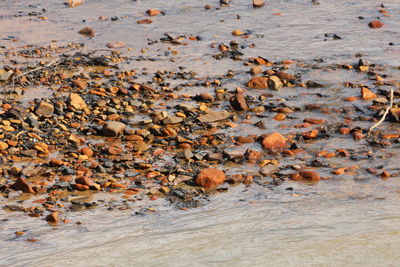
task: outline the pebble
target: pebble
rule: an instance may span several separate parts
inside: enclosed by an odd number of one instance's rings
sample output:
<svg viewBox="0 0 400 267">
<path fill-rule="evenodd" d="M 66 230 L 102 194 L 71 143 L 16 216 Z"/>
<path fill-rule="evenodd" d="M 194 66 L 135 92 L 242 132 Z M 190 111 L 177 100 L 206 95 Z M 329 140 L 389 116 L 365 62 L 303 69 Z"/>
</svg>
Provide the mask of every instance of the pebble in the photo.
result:
<svg viewBox="0 0 400 267">
<path fill-rule="evenodd" d="M 124 131 L 126 127 L 126 126 L 124 123 L 116 121 L 107 121 L 103 126 L 102 131 L 104 135 L 109 136 L 117 136 L 121 135 Z"/>
<path fill-rule="evenodd" d="M 366 87 L 362 87 L 361 90 L 361 95 L 363 100 L 372 100 L 378 97 L 377 96 L 377 95 L 371 91 L 367 88 Z"/>
<path fill-rule="evenodd" d="M 225 175 L 223 171 L 213 168 L 209 168 L 201 171 L 200 172 L 197 176 L 195 180 L 195 183 L 200 186 L 208 188 L 214 188 L 224 183 L 225 177 Z"/>
<path fill-rule="evenodd" d="M 268 87 L 267 79 L 264 77 L 254 77 L 247 82 L 246 86 L 251 88 L 258 89 L 263 89 Z"/>
<path fill-rule="evenodd" d="M 40 116 L 49 115 L 53 113 L 54 111 L 54 106 L 50 103 L 47 102 L 43 100 L 38 103 L 35 109 L 35 111 L 36 115 Z"/>
<path fill-rule="evenodd" d="M 255 8 L 259 8 L 264 6 L 265 4 L 265 0 L 253 0 L 253 7 Z"/>
<path fill-rule="evenodd" d="M 227 119 L 228 118 L 231 116 L 231 113 L 225 110 L 221 111 L 211 111 L 206 114 L 198 116 L 198 120 L 201 122 L 210 123 Z"/>
<path fill-rule="evenodd" d="M 234 110 L 244 111 L 249 109 L 249 107 L 243 94 L 236 94 L 235 96 L 231 97 L 230 102 L 230 103 Z"/>
<path fill-rule="evenodd" d="M 35 193 L 31 186 L 28 184 L 24 178 L 19 177 L 16 181 L 11 187 L 15 190 L 19 190 L 25 193 Z"/>
<path fill-rule="evenodd" d="M 382 22 L 378 20 L 374 20 L 370 22 L 369 22 L 368 26 L 371 28 L 380 28 L 384 26 L 384 22 L 383 24 Z"/>
<path fill-rule="evenodd" d="M 288 145 L 286 141 L 286 138 L 279 133 L 277 132 L 275 132 L 268 135 L 262 140 L 262 144 L 264 148 L 270 151 L 277 152 L 275 151 L 280 151 L 288 147 Z"/>
<path fill-rule="evenodd" d="M 283 84 L 280 78 L 274 75 L 272 76 L 270 76 L 268 82 L 269 88 L 275 90 L 275 91 L 279 91 L 283 86 Z"/>
<path fill-rule="evenodd" d="M 152 9 L 148 9 L 146 12 L 147 15 L 150 16 L 155 16 L 161 13 L 161 12 L 160 10 Z"/>
<path fill-rule="evenodd" d="M 69 105 L 71 105 L 73 107 L 78 110 L 82 110 L 87 107 L 87 105 L 84 101 L 79 94 L 75 93 L 71 93 L 69 96 Z"/>
<path fill-rule="evenodd" d="M 320 175 L 316 172 L 307 170 L 302 170 L 294 174 L 292 174 L 290 178 L 293 180 L 299 180 L 316 181 L 320 181 L 321 179 Z"/>
</svg>

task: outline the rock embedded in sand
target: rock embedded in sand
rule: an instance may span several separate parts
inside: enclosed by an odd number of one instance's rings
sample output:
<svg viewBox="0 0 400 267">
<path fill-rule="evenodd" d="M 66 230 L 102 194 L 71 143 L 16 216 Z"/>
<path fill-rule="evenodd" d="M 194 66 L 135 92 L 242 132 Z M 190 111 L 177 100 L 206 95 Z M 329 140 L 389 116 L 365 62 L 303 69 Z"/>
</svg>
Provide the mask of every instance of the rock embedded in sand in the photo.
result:
<svg viewBox="0 0 400 267">
<path fill-rule="evenodd" d="M 95 36 L 95 32 L 92 28 L 88 27 L 85 27 L 81 29 L 78 33 L 84 35 L 85 35 L 89 37 L 93 37 Z"/>
<path fill-rule="evenodd" d="M 302 170 L 297 173 L 292 174 L 290 178 L 290 179 L 295 180 L 299 180 L 316 181 L 320 181 L 321 179 L 320 175 L 316 172 L 307 170 Z"/>
<path fill-rule="evenodd" d="M 46 216 L 46 220 L 47 222 L 55 224 L 58 223 L 59 217 L 58 212 L 54 212 Z"/>
<path fill-rule="evenodd" d="M 252 88 L 259 89 L 263 89 L 268 87 L 267 79 L 264 77 L 254 77 L 247 82 L 246 86 Z"/>
<path fill-rule="evenodd" d="M 275 132 L 268 135 L 262 140 L 262 144 L 265 149 L 272 151 L 280 151 L 288 147 L 288 145 L 284 136 L 277 132 Z"/>
<path fill-rule="evenodd" d="M 0 151 L 2 151 L 8 149 L 9 146 L 6 142 L 0 141 Z"/>
<path fill-rule="evenodd" d="M 54 106 L 52 104 L 45 101 L 40 101 L 37 105 L 35 109 L 35 111 L 36 115 L 40 116 L 49 115 L 53 113 L 54 111 Z"/>
<path fill-rule="evenodd" d="M 384 22 L 383 24 L 382 22 L 378 20 L 374 20 L 370 22 L 369 22 L 368 26 L 371 28 L 380 28 L 384 26 Z"/>
<path fill-rule="evenodd" d="M 295 80 L 295 76 L 291 74 L 289 74 L 285 72 L 279 71 L 280 72 L 276 72 L 274 75 L 278 77 L 283 80 Z"/>
<path fill-rule="evenodd" d="M 252 75 L 256 75 L 262 73 L 263 71 L 262 67 L 258 66 L 253 66 L 250 70 L 250 74 Z"/>
<path fill-rule="evenodd" d="M 147 15 L 150 16 L 155 16 L 161 13 L 161 12 L 160 10 L 152 9 L 148 9 L 146 12 Z"/>
<path fill-rule="evenodd" d="M 105 45 L 109 48 L 123 48 L 127 45 L 124 42 L 120 41 L 119 42 L 109 43 L 108 43 Z"/>
<path fill-rule="evenodd" d="M 222 120 L 224 120 L 230 117 L 231 113 L 227 111 L 223 110 L 225 111 L 218 111 L 220 112 L 215 111 L 211 111 L 206 114 L 199 116 L 198 119 L 201 122 L 210 123 Z"/>
<path fill-rule="evenodd" d="M 94 182 L 88 177 L 82 177 L 75 179 L 75 182 L 78 184 L 86 185 L 90 187 L 90 186 L 94 185 Z"/>
<path fill-rule="evenodd" d="M 72 80 L 72 82 L 73 86 L 83 90 L 87 88 L 87 83 L 84 81 L 80 79 L 75 79 L 77 80 Z"/>
<path fill-rule="evenodd" d="M 87 107 L 87 105 L 84 101 L 79 94 L 73 93 L 71 93 L 69 97 L 69 104 L 73 107 L 78 110 L 82 110 Z"/>
<path fill-rule="evenodd" d="M 269 88 L 275 90 L 275 91 L 279 91 L 283 86 L 283 84 L 280 78 L 274 75 L 272 76 L 270 76 L 268 82 Z"/>
<path fill-rule="evenodd" d="M 253 0 L 253 7 L 255 8 L 259 8 L 264 6 L 265 4 L 265 0 Z"/>
<path fill-rule="evenodd" d="M 126 126 L 124 123 L 116 121 L 107 121 L 103 126 L 102 131 L 104 135 L 109 136 L 118 136 L 122 134 L 126 127 Z"/>
<path fill-rule="evenodd" d="M 238 94 L 230 98 L 230 103 L 233 108 L 233 109 L 238 110 L 242 110 L 244 111 L 249 109 L 249 107 L 243 94 Z"/>
<path fill-rule="evenodd" d="M 361 90 L 362 99 L 367 100 L 372 100 L 378 97 L 377 96 L 377 95 L 371 91 L 367 88 L 366 87 L 362 87 Z"/>
<path fill-rule="evenodd" d="M 10 187 L 17 191 L 19 190 L 25 193 L 35 193 L 31 186 L 28 184 L 24 178 L 18 178 L 15 183 Z"/>
<path fill-rule="evenodd" d="M 195 183 L 203 187 L 210 188 L 214 188 L 224 183 L 225 177 L 225 175 L 223 171 L 213 168 L 209 168 L 201 171 L 197 176 L 195 180 Z"/>
<path fill-rule="evenodd" d="M 81 5 L 83 2 L 83 0 L 68 0 L 68 6 L 71 7 L 75 7 Z"/>
</svg>

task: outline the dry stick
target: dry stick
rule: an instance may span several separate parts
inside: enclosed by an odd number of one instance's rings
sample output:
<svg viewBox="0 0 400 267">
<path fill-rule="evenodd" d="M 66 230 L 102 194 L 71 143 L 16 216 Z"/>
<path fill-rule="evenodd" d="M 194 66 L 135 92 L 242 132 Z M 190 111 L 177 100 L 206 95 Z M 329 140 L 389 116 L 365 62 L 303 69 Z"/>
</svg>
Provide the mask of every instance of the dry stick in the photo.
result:
<svg viewBox="0 0 400 267">
<path fill-rule="evenodd" d="M 381 119 L 369 129 L 368 134 L 371 134 L 372 130 L 379 126 L 379 125 L 383 123 L 383 122 L 386 118 L 387 114 L 388 114 L 390 109 L 393 107 L 393 103 L 394 93 L 393 89 L 391 89 L 390 94 L 390 104 L 386 109 Z"/>
</svg>

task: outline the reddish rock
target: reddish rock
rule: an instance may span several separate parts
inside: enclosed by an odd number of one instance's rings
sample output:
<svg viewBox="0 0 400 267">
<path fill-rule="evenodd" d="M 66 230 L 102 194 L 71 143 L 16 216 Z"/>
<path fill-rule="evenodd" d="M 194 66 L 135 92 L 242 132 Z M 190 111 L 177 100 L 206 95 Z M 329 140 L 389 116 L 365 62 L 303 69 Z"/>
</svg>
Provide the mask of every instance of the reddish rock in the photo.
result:
<svg viewBox="0 0 400 267">
<path fill-rule="evenodd" d="M 85 27 L 81 29 L 78 33 L 83 34 L 81 35 L 85 35 L 89 37 L 94 37 L 95 35 L 95 31 L 91 28 L 89 27 Z"/>
<path fill-rule="evenodd" d="M 84 155 L 89 156 L 87 157 L 92 157 L 94 153 L 92 149 L 88 147 L 83 147 L 81 150 L 81 154 Z"/>
<path fill-rule="evenodd" d="M 224 183 L 225 177 L 225 175 L 223 171 L 216 169 L 212 168 L 208 168 L 201 171 L 197 176 L 195 180 L 195 183 L 203 187 L 210 188 L 214 188 Z"/>
<path fill-rule="evenodd" d="M 146 12 L 147 15 L 150 16 L 155 16 L 161 13 L 161 12 L 160 10 L 152 9 L 148 9 Z"/>
<path fill-rule="evenodd" d="M 84 191 L 89 190 L 89 186 L 87 185 L 79 184 L 75 184 L 73 185 L 74 189 L 75 189 L 79 191 Z"/>
<path fill-rule="evenodd" d="M 59 217 L 58 212 L 54 212 L 46 216 L 46 221 L 50 223 L 54 224 L 58 223 Z"/>
<path fill-rule="evenodd" d="M 312 139 L 316 138 L 319 133 L 320 132 L 316 129 L 313 129 L 313 130 L 302 133 L 302 136 L 306 139 Z"/>
<path fill-rule="evenodd" d="M 295 80 L 295 76 L 294 75 L 283 72 L 276 72 L 274 75 L 278 77 L 283 80 Z"/>
<path fill-rule="evenodd" d="M 253 143 L 255 142 L 255 138 L 251 136 L 239 136 L 237 139 L 237 141 L 243 144 L 248 143 Z"/>
<path fill-rule="evenodd" d="M 280 151 L 288 147 L 288 145 L 286 141 L 286 138 L 279 133 L 278 132 L 274 132 L 265 137 L 262 142 L 263 147 L 268 150 L 273 151 Z"/>
<path fill-rule="evenodd" d="M 362 99 L 367 100 L 372 100 L 378 97 L 377 96 L 377 95 L 371 91 L 367 88 L 366 87 L 362 87 L 361 89 L 361 93 Z"/>
<path fill-rule="evenodd" d="M 90 187 L 90 186 L 94 185 L 94 182 L 88 177 L 82 177 L 75 179 L 75 183 L 83 185 L 86 185 Z"/>
<path fill-rule="evenodd" d="M 371 28 L 380 28 L 384 26 L 384 22 L 383 24 L 382 22 L 378 20 L 374 20 L 370 22 L 369 22 L 368 26 Z"/>
<path fill-rule="evenodd" d="M 248 87 L 258 89 L 263 89 L 268 87 L 267 79 L 264 77 L 255 77 L 248 81 L 249 82 L 245 85 Z"/>
<path fill-rule="evenodd" d="M 249 149 L 247 149 L 245 153 L 245 157 L 248 161 L 253 162 L 254 162 L 261 158 L 262 154 L 261 152 L 255 150 Z"/>
<path fill-rule="evenodd" d="M 303 122 L 313 124 L 324 124 L 326 121 L 323 119 L 309 118 L 307 118 L 303 120 Z"/>
<path fill-rule="evenodd" d="M 87 107 L 87 105 L 79 94 L 73 93 L 71 93 L 68 100 L 69 104 L 73 107 L 78 110 L 82 110 Z"/>
<path fill-rule="evenodd" d="M 19 190 L 25 193 L 35 193 L 31 186 L 28 184 L 24 178 L 18 178 L 15 183 L 10 187 L 17 191 Z"/>
<path fill-rule="evenodd" d="M 391 108 L 389 111 L 389 116 L 390 120 L 396 122 L 400 122 L 400 108 Z"/>
<path fill-rule="evenodd" d="M 250 70 L 251 75 L 256 75 L 262 73 L 263 71 L 262 67 L 258 66 L 253 66 Z"/>
<path fill-rule="evenodd" d="M 321 179 L 320 175 L 317 172 L 305 170 L 303 170 L 299 172 L 294 174 L 293 173 L 291 177 L 289 177 L 293 180 L 299 180 L 316 181 L 320 181 Z"/>
<path fill-rule="evenodd" d="M 139 20 L 138 19 L 137 24 L 150 24 L 154 21 L 150 19 L 141 19 L 143 20 Z"/>
<path fill-rule="evenodd" d="M 72 80 L 72 82 L 73 86 L 83 90 L 87 88 L 87 83 L 84 81 L 80 79 L 75 79 L 77 80 Z"/>
<path fill-rule="evenodd" d="M 230 99 L 230 103 L 233 109 L 238 110 L 248 110 L 249 108 L 248 104 L 247 103 L 244 95 L 242 94 L 237 94 Z"/>
<path fill-rule="evenodd" d="M 53 158 L 52 158 L 49 163 L 50 165 L 55 166 L 61 166 L 65 164 L 65 162 L 61 160 Z"/>
<path fill-rule="evenodd" d="M 126 44 L 124 42 L 120 41 L 119 42 L 111 43 L 107 43 L 106 47 L 107 46 L 109 48 L 122 48 L 126 46 Z"/>
<path fill-rule="evenodd" d="M 206 101 L 210 101 L 210 102 L 214 101 L 214 96 L 210 93 L 202 93 L 200 96 L 202 100 Z"/>
</svg>

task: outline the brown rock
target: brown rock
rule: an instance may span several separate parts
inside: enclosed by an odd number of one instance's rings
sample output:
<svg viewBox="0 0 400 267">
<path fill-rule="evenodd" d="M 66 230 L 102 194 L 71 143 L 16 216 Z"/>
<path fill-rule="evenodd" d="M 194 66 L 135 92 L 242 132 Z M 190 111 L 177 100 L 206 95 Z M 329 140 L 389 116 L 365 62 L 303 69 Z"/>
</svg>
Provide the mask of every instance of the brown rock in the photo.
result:
<svg viewBox="0 0 400 267">
<path fill-rule="evenodd" d="M 268 150 L 273 151 L 280 151 L 288 147 L 288 145 L 286 141 L 286 138 L 279 133 L 278 132 L 274 132 L 265 137 L 262 142 L 263 147 Z"/>
<path fill-rule="evenodd" d="M 108 43 L 105 45 L 109 48 L 123 48 L 127 45 L 124 42 L 120 41 L 112 43 Z"/>
<path fill-rule="evenodd" d="M 65 164 L 65 162 L 61 160 L 53 158 L 49 161 L 49 164 L 52 166 L 61 166 Z"/>
<path fill-rule="evenodd" d="M 197 176 L 195 180 L 195 183 L 203 187 L 210 188 L 214 188 L 224 183 L 225 177 L 225 175 L 223 171 L 216 169 L 212 168 L 208 168 L 201 171 Z"/>
<path fill-rule="evenodd" d="M 109 136 L 118 136 L 122 134 L 126 127 L 126 126 L 124 123 L 115 121 L 107 121 L 103 126 L 102 131 L 104 135 Z"/>
<path fill-rule="evenodd" d="M 46 220 L 47 222 L 55 224 L 58 223 L 59 217 L 58 212 L 54 212 L 46 216 Z"/>
<path fill-rule="evenodd" d="M 15 183 L 10 187 L 17 191 L 19 190 L 25 193 L 35 193 L 31 186 L 28 184 L 24 178 L 18 178 Z"/>
<path fill-rule="evenodd" d="M 250 70 L 250 74 L 252 75 L 256 75 L 262 73 L 263 71 L 262 67 L 258 66 L 253 66 Z"/>
<path fill-rule="evenodd" d="M 78 33 L 84 35 L 85 35 L 89 37 L 93 37 L 95 36 L 95 32 L 92 28 L 88 27 L 85 27 L 81 29 Z"/>
<path fill-rule="evenodd" d="M 253 78 L 247 82 L 246 86 L 252 88 L 259 89 L 263 89 L 268 87 L 267 79 L 264 77 L 255 77 Z"/>
<path fill-rule="evenodd" d="M 237 139 L 237 141 L 243 144 L 248 143 L 254 143 L 255 141 L 255 139 L 251 136 L 239 136 Z"/>
<path fill-rule="evenodd" d="M 374 20 L 370 22 L 369 22 L 368 26 L 371 28 L 380 28 L 384 26 L 384 22 L 383 24 L 382 22 L 378 20 Z"/>
<path fill-rule="evenodd" d="M 325 122 L 325 120 L 323 119 L 309 118 L 307 118 L 303 120 L 303 122 L 313 124 L 324 124 Z"/>
<path fill-rule="evenodd" d="M 80 79 L 75 79 L 77 80 L 72 80 L 72 82 L 73 86 L 83 90 L 87 88 L 87 83 L 84 81 Z"/>
<path fill-rule="evenodd" d="M 389 111 L 389 119 L 394 122 L 400 122 L 400 108 L 391 108 Z M 0 146 L 1 147 L 1 144 Z M 0 149 L 1 151 L 1 148 Z"/>
<path fill-rule="evenodd" d="M 321 180 L 320 176 L 317 172 L 305 170 L 303 170 L 299 172 L 294 174 L 293 173 L 291 177 L 289 177 L 293 180 L 300 180 L 315 181 L 319 181 Z"/>
<path fill-rule="evenodd" d="M 302 133 L 302 136 L 306 139 L 312 139 L 316 138 L 319 133 L 320 132 L 316 129 L 313 129 L 313 130 Z"/>
<path fill-rule="evenodd" d="M 0 141 L 0 151 L 2 151 L 8 149 L 9 146 L 6 142 Z"/>
<path fill-rule="evenodd" d="M 138 19 L 137 24 L 150 24 L 154 21 L 150 19 L 141 19 L 143 20 L 139 20 Z"/>
<path fill-rule="evenodd" d="M 79 184 L 74 184 L 73 186 L 75 190 L 82 191 L 90 190 L 89 189 L 89 187 L 90 186 L 81 184 L 77 183 Z"/>
<path fill-rule="evenodd" d="M 243 94 L 237 94 L 230 99 L 230 103 L 232 107 L 236 110 L 248 110 L 249 108 L 249 107 Z"/>
<path fill-rule="evenodd" d="M 276 76 L 283 80 L 295 80 L 295 76 L 294 75 L 283 72 L 276 72 L 275 75 Z"/>
<path fill-rule="evenodd" d="M 161 13 L 161 12 L 160 10 L 152 9 L 148 9 L 146 12 L 147 15 L 150 16 L 155 16 Z"/>
<path fill-rule="evenodd" d="M 92 157 L 94 153 L 92 149 L 88 147 L 83 147 L 81 150 L 81 154 L 84 155 L 89 156 L 87 157 Z"/>
<path fill-rule="evenodd" d="M 253 0 L 253 7 L 255 8 L 259 8 L 264 6 L 265 5 L 265 1 L 263 0 Z"/>
<path fill-rule="evenodd" d="M 362 87 L 361 90 L 362 99 L 367 100 L 371 100 L 377 98 L 377 95 L 371 91 L 367 88 L 366 87 Z"/>
<path fill-rule="evenodd" d="M 91 186 L 95 183 L 88 177 L 81 177 L 76 179 L 75 178 L 75 183 L 83 185 Z"/>
<path fill-rule="evenodd" d="M 214 101 L 214 96 L 210 93 L 202 93 L 200 96 L 202 100 L 206 101 L 210 101 L 210 102 Z"/>
<path fill-rule="evenodd" d="M 54 111 L 54 106 L 52 104 L 45 101 L 40 101 L 37 105 L 35 109 L 35 111 L 36 115 L 40 116 L 49 115 L 53 113 Z"/>
<path fill-rule="evenodd" d="M 218 111 L 211 111 L 206 114 L 199 116 L 198 119 L 199 121 L 207 123 L 210 123 L 222 120 L 224 120 L 230 117 L 231 113 L 225 110 L 217 112 Z"/>
<path fill-rule="evenodd" d="M 69 104 L 73 107 L 78 110 L 81 110 L 87 107 L 87 105 L 84 101 L 79 94 L 73 93 L 71 93 L 69 97 Z"/>
<path fill-rule="evenodd" d="M 68 0 L 68 6 L 71 7 L 75 7 L 81 5 L 83 2 L 83 0 Z"/>
</svg>

